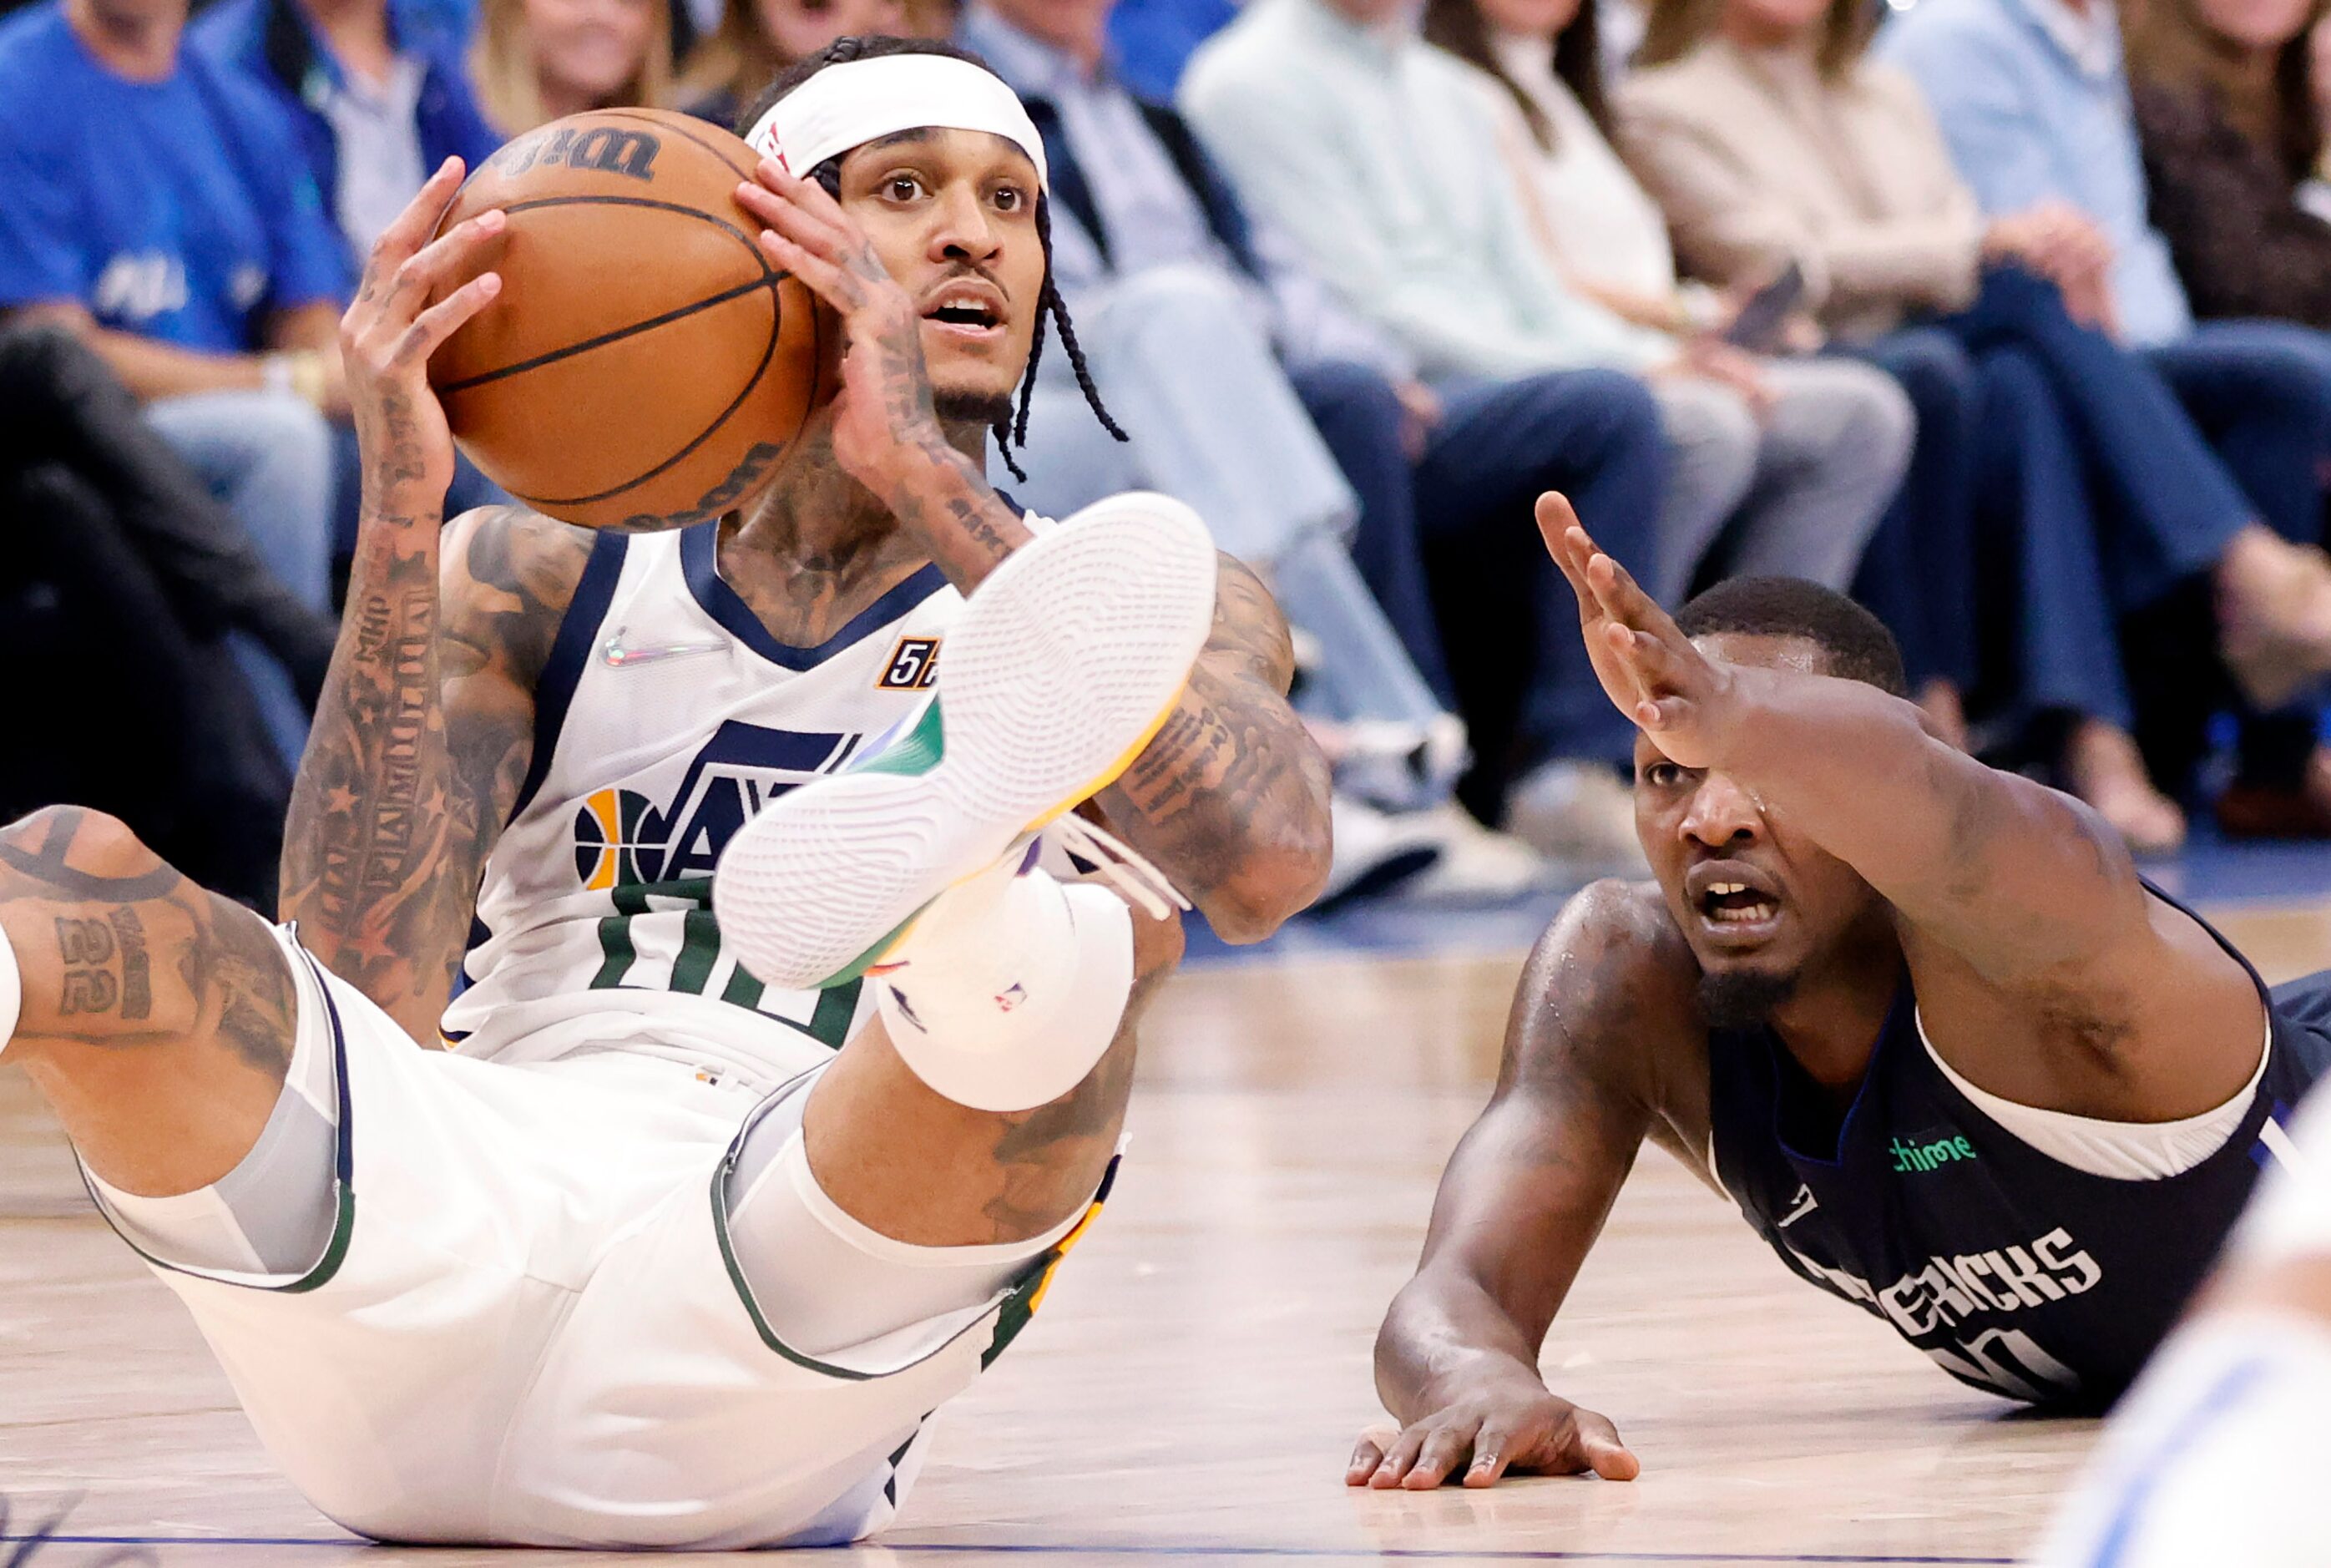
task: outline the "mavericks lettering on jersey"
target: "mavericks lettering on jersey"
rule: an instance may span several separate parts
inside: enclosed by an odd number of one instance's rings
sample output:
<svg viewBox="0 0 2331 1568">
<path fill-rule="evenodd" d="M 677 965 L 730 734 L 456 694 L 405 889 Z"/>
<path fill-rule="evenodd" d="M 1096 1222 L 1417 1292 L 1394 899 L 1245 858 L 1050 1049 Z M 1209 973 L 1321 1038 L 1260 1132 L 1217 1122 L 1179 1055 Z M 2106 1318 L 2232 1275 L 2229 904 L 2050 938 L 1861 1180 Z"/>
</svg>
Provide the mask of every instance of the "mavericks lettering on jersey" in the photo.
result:
<svg viewBox="0 0 2331 1568">
<path fill-rule="evenodd" d="M 1806 1278 L 1889 1321 L 1899 1333 L 1955 1375 L 2013 1397 L 2028 1399 L 2043 1391 L 2070 1392 L 2078 1387 L 2078 1377 L 2021 1333 L 1993 1329 L 1960 1342 L 1950 1332 L 1977 1316 L 2010 1314 L 2088 1292 L 2103 1280 L 2103 1269 L 2061 1225 L 2028 1243 L 1927 1259 L 1925 1265 L 1880 1289 L 1851 1272 L 1819 1263 L 1774 1232 L 1774 1240 Z"/>
</svg>

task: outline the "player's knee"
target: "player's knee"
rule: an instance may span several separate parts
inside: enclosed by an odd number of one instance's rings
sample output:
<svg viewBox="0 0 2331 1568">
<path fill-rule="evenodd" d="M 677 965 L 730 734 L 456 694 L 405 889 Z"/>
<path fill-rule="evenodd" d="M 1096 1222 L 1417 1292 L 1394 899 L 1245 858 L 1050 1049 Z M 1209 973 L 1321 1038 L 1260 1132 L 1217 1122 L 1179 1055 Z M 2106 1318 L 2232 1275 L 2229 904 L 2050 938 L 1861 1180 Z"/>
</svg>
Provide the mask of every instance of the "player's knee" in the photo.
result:
<svg viewBox="0 0 2331 1568">
<path fill-rule="evenodd" d="M 128 823 L 105 813 L 77 805 L 45 806 L 0 829 L 0 845 L 13 852 L 0 859 L 0 874 L 39 875 L 36 868 L 43 865 L 102 878 L 138 877 L 163 867 L 162 859 L 142 842 Z"/>
</svg>

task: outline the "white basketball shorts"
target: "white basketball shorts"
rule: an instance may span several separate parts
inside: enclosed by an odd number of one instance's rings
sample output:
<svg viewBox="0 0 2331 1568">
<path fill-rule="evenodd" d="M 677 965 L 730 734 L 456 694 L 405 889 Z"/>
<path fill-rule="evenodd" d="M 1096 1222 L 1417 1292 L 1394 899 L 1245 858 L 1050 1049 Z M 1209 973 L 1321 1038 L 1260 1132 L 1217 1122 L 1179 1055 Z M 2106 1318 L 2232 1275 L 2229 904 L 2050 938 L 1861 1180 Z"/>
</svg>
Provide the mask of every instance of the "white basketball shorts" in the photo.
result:
<svg viewBox="0 0 2331 1568">
<path fill-rule="evenodd" d="M 321 1260 L 296 1278 L 194 1271 L 147 1259 L 188 1306 L 265 1444 L 315 1506 L 352 1531 L 385 1541 L 709 1549 L 846 1543 L 888 1524 L 918 1473 L 933 1411 L 968 1386 L 1026 1322 L 1061 1255 L 1085 1227 L 1011 1248 L 912 1250 L 1005 1265 L 975 1299 L 845 1348 L 810 1356 L 787 1345 L 752 1296 L 730 1243 L 722 1178 L 756 1117 L 799 1114 L 804 1081 L 764 1101 L 671 1061 L 617 1052 L 519 1067 L 423 1050 L 356 991 L 285 939 L 300 992 L 302 1046 L 334 1053 L 338 1089 L 338 1219 Z"/>
</svg>

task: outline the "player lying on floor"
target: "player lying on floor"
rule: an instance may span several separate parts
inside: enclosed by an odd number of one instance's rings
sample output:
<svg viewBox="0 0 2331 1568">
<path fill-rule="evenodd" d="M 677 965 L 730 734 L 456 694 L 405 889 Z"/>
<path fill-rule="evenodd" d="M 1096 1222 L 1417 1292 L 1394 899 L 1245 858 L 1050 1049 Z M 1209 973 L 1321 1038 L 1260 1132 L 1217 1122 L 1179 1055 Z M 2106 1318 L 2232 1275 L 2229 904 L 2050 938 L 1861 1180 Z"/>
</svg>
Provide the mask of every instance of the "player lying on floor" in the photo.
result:
<svg viewBox="0 0 2331 1568">
<path fill-rule="evenodd" d="M 1106 1180 L 1130 1091 L 1135 1016 L 1181 945 L 1154 862 L 1232 936 L 1252 937 L 1305 903 L 1326 877 L 1327 767 L 1286 703 L 1289 636 L 1270 599 L 1178 503 L 1124 495 L 1055 526 L 1023 517 L 985 480 L 985 443 L 1027 370 L 1051 293 L 1042 140 L 1007 87 L 943 44 L 847 39 L 781 78 L 753 142 L 771 154 L 744 201 L 772 261 L 816 290 L 844 328 L 842 385 L 741 513 L 680 533 L 591 536 L 514 508 L 439 525 L 454 452 L 423 371 L 432 348 L 493 293 L 492 273 L 429 303 L 496 225 L 482 218 L 428 241 L 460 171 L 449 164 L 382 238 L 342 332 L 365 455 L 364 516 L 347 621 L 295 794 L 281 928 L 194 886 L 108 818 L 62 807 L 0 829 L 0 1044 L 58 1113 L 111 1221 L 189 1306 L 270 1450 L 316 1506 L 361 1534 L 403 1541 L 713 1547 L 848 1541 L 890 1520 L 920 1466 L 931 1420 L 1017 1334 Z M 1061 875 L 1070 853 L 1112 869 L 1127 892 Z M 1128 851 L 1065 808 L 1090 794 Z M 457 1054 L 423 1049 L 441 1020 L 472 1031 Z"/>
<path fill-rule="evenodd" d="M 1575 897 L 1537 946 L 1519 985 L 1494 1096 L 1443 1174 L 1419 1272 L 1390 1307 L 1376 1345 L 1377 1387 L 1400 1425 L 1364 1435 L 1346 1478 L 1374 1487 L 1488 1486 L 1510 1470 L 1634 1477 L 1640 1467 L 1610 1421 L 1550 1393 L 1537 1366 L 1542 1342 L 1647 1136 L 1730 1199 L 1794 1273 L 1870 1310 L 1965 1383 L 2050 1409 L 2096 1408 L 2126 1385 L 2203 1278 L 2269 1153 L 2288 1146 L 2278 1122 L 2331 1058 L 2320 1016 L 2331 974 L 2270 992 L 2210 927 L 2145 884 L 2117 837 L 2079 802 L 1978 763 L 1927 734 L 1884 628 L 1844 597 L 1791 579 L 1735 579 L 1668 616 L 1593 544 L 1559 496 L 1540 501 L 1540 527 L 1577 595 L 1587 644 L 1608 696 L 1635 720 L 1637 823 L 1656 881 L 1598 883 Z"/>
</svg>

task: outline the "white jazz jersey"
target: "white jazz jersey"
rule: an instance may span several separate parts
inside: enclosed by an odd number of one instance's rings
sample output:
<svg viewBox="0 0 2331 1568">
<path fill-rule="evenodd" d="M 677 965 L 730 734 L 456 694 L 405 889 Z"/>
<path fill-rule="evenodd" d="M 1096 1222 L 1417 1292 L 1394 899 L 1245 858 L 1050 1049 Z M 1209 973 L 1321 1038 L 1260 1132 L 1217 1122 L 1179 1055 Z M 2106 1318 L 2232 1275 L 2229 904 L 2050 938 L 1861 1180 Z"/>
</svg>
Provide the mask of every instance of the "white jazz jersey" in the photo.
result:
<svg viewBox="0 0 2331 1568">
<path fill-rule="evenodd" d="M 922 568 L 820 646 L 803 650 L 776 642 L 717 570 L 716 522 L 659 535 L 600 534 L 538 687 L 535 753 L 512 816 L 485 868 L 471 937 L 442 1030 L 462 1053 L 515 1062 L 544 1061 L 602 1045 L 677 1059 L 767 1089 L 828 1058 L 853 1028 L 861 993 L 856 983 L 824 993 L 770 991 L 743 971 L 723 943 L 710 908 L 712 873 L 733 833 L 773 797 L 864 756 L 919 708 L 937 676 L 947 634 L 964 602 L 934 565 Z"/>
</svg>

